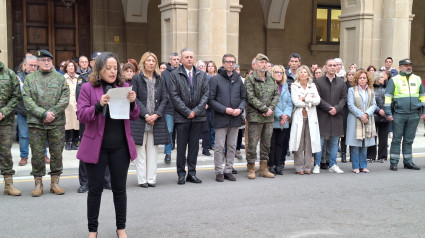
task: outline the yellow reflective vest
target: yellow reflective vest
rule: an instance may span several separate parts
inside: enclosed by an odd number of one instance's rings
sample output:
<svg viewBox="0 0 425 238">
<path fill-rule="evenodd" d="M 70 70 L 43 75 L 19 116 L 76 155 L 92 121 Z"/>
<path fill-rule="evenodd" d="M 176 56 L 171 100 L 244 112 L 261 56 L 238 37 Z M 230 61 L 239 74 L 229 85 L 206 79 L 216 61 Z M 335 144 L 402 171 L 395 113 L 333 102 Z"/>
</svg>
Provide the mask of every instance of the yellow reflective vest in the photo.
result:
<svg viewBox="0 0 425 238">
<path fill-rule="evenodd" d="M 425 89 L 421 79 L 419 76 L 412 74 L 408 76 L 402 73 L 398 74 L 390 79 L 387 85 L 385 95 L 385 112 L 387 116 L 392 115 L 392 112 L 403 113 L 413 113 L 421 111 L 425 114 Z"/>
</svg>

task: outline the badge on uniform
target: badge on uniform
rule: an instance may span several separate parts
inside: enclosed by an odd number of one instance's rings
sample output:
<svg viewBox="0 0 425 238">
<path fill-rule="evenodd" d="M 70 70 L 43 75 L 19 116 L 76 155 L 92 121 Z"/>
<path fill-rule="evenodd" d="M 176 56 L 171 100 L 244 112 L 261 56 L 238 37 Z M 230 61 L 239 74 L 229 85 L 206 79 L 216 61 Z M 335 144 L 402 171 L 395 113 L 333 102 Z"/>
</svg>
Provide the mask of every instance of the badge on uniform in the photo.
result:
<svg viewBox="0 0 425 238">
<path fill-rule="evenodd" d="M 413 82 L 409 84 L 412 86 L 416 86 L 416 83 Z"/>
</svg>

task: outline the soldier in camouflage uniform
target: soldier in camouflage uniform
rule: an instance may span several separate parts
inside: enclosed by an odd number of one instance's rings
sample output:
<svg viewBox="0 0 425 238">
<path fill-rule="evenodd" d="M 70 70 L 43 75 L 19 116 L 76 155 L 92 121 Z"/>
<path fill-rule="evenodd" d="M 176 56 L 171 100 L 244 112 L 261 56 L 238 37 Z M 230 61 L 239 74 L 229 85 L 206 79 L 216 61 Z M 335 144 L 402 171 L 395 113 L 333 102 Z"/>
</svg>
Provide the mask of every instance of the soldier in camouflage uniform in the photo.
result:
<svg viewBox="0 0 425 238">
<path fill-rule="evenodd" d="M 274 115 L 273 111 L 277 104 L 278 103 L 280 94 L 277 85 L 271 75 L 267 71 L 267 67 L 268 57 L 262 54 L 257 54 L 255 59 L 256 63 L 256 71 L 251 75 L 246 78 L 245 83 L 247 94 L 247 104 L 246 117 L 248 124 L 247 134 L 248 139 L 246 155 L 247 160 L 248 176 L 249 179 L 255 179 L 255 162 L 257 158 L 257 145 L 260 141 L 260 165 L 259 176 L 262 177 L 273 178 L 275 175 L 269 172 L 267 164 L 269 156 L 273 127 Z"/>
<path fill-rule="evenodd" d="M 59 195 L 64 194 L 64 190 L 58 186 L 60 175 L 63 169 L 62 160 L 62 154 L 64 145 L 65 123 L 65 116 L 64 109 L 68 106 L 69 98 L 69 89 L 63 75 L 55 71 L 52 66 L 52 62 L 53 56 L 46 50 L 39 50 L 36 55 L 38 60 L 39 69 L 26 77 L 23 88 L 22 94 L 27 111 L 27 119 L 30 135 L 30 143 L 32 154 L 32 170 L 31 174 L 35 179 L 35 187 L 31 195 L 38 198 L 43 192 L 43 187 L 42 178 L 46 173 L 44 155 L 46 147 L 46 140 L 48 141 L 51 157 L 50 165 L 51 185 L 50 192 Z"/>
<path fill-rule="evenodd" d="M 0 142 L 0 167 L 1 173 L 4 177 L 4 181 L 5 185 L 4 190 L 4 195 L 20 196 L 21 192 L 17 189 L 13 187 L 13 175 L 16 173 L 13 169 L 13 164 L 11 152 L 14 117 L 14 111 L 20 99 L 20 90 L 19 81 L 13 71 L 5 67 L 5 65 L 0 61 Z"/>
</svg>

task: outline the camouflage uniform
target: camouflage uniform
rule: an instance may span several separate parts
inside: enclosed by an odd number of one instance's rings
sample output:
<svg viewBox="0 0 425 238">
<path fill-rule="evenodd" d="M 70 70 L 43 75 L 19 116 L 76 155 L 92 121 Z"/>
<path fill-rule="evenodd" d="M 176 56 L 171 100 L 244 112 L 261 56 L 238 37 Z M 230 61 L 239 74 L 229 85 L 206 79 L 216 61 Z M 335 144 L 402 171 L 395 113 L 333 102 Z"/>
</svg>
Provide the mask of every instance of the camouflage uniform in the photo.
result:
<svg viewBox="0 0 425 238">
<path fill-rule="evenodd" d="M 69 89 L 63 75 L 51 69 L 49 72 L 43 72 L 38 70 L 33 73 L 28 75 L 24 83 L 22 95 L 24 100 L 24 104 L 28 111 L 27 115 L 27 119 L 30 135 L 30 143 L 32 154 L 32 170 L 31 175 L 38 177 L 44 176 L 46 172 L 44 156 L 45 156 L 46 140 L 48 141 L 51 157 L 50 168 L 51 170 L 50 175 L 60 175 L 63 169 L 62 160 L 62 154 L 64 145 L 65 123 L 65 115 L 64 111 L 69 102 Z M 47 115 L 48 111 L 53 112 L 56 118 L 50 123 L 44 123 L 43 120 Z"/>
<path fill-rule="evenodd" d="M 20 99 L 20 90 L 19 81 L 13 71 L 5 67 L 5 65 L 0 61 L 0 111 L 4 117 L 0 122 L 0 169 L 2 175 L 14 175 L 13 164 L 11 153 L 12 139 L 15 107 L 16 107 Z"/>
<path fill-rule="evenodd" d="M 273 130 L 274 114 L 269 117 L 264 117 L 262 113 L 267 113 L 269 108 L 274 110 L 279 100 L 280 94 L 277 85 L 271 75 L 266 71 L 266 80 L 262 82 L 256 70 L 254 73 L 246 78 L 245 83 L 247 94 L 247 100 L 248 102 L 246 112 L 246 118 L 248 122 L 248 139 L 246 155 L 247 161 L 249 163 L 255 163 L 257 156 L 256 150 L 258 142 L 260 141 L 260 160 L 268 160 L 269 156 L 271 142 L 271 138 Z"/>
</svg>

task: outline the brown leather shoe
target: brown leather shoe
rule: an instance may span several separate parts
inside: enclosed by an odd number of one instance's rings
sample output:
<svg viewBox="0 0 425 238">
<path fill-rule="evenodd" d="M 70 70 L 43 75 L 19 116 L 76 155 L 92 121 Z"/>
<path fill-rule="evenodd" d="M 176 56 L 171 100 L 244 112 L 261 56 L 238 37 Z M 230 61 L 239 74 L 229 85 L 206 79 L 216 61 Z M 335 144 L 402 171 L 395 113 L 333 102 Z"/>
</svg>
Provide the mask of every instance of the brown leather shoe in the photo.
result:
<svg viewBox="0 0 425 238">
<path fill-rule="evenodd" d="M 44 160 L 45 158 L 45 163 L 48 164 L 50 164 L 50 160 L 48 156 L 45 156 Z"/>
<path fill-rule="evenodd" d="M 20 166 L 25 166 L 26 165 L 28 161 L 27 162 L 28 159 L 24 157 L 21 157 L 21 159 L 19 163 L 17 164 Z"/>
</svg>

